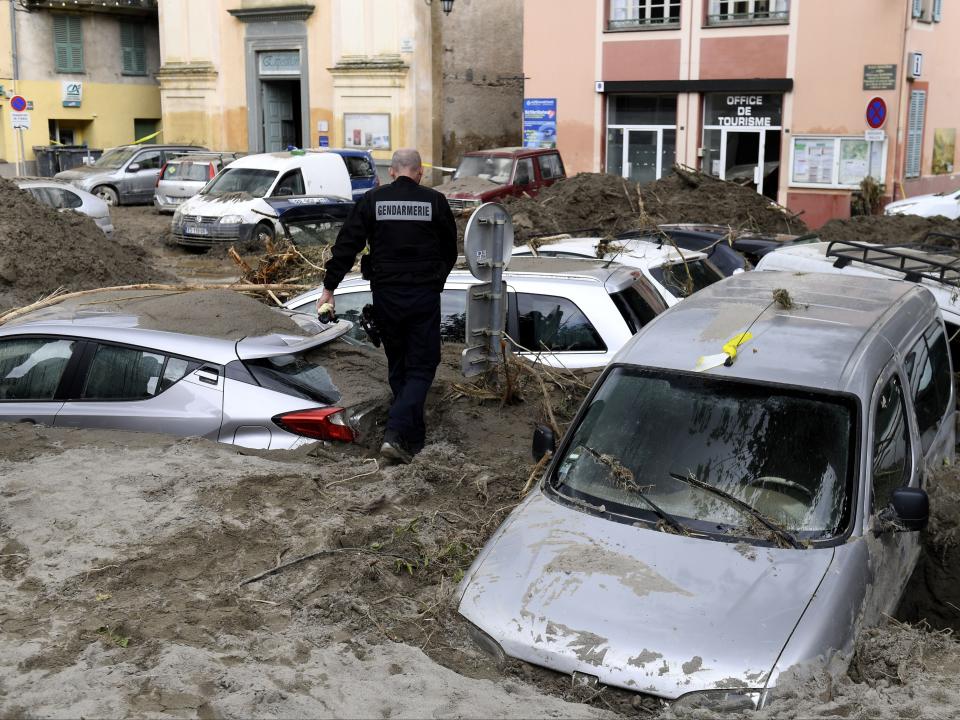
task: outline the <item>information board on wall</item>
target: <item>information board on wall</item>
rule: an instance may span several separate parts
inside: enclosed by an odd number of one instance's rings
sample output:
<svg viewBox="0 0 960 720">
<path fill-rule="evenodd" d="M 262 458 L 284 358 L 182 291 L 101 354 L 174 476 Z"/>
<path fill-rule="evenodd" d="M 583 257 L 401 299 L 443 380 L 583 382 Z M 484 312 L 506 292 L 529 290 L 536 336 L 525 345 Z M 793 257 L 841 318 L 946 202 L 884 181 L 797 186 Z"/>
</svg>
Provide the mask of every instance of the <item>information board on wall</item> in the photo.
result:
<svg viewBox="0 0 960 720">
<path fill-rule="evenodd" d="M 557 143 L 557 98 L 525 98 L 523 108 L 523 146 L 531 148 L 555 148 Z"/>
<path fill-rule="evenodd" d="M 896 78 L 897 64 L 869 64 L 864 66 L 862 89 L 866 91 L 889 90 L 894 90 L 896 87 Z"/>
<path fill-rule="evenodd" d="M 794 139 L 793 165 L 791 181 L 795 183 L 832 184 L 835 142 L 833 138 L 826 138 L 822 139 Z"/>
</svg>

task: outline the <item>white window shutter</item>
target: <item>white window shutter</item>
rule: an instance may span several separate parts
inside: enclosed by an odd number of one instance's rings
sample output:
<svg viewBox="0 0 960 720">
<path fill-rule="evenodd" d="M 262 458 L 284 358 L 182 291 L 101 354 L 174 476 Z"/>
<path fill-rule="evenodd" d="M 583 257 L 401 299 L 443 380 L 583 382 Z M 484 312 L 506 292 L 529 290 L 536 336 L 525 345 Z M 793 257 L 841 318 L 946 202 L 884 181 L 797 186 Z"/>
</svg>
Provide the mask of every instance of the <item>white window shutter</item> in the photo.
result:
<svg viewBox="0 0 960 720">
<path fill-rule="evenodd" d="M 932 16 L 933 22 L 940 22 L 942 18 L 942 0 L 933 0 Z"/>
<path fill-rule="evenodd" d="M 912 11 L 912 18 L 920 18 L 923 13 L 923 0 L 913 0 Z"/>
<path fill-rule="evenodd" d="M 921 176 L 922 143 L 925 115 L 926 91 L 918 90 L 910 92 L 909 112 L 906 149 L 905 176 L 909 178 L 916 178 Z"/>
</svg>

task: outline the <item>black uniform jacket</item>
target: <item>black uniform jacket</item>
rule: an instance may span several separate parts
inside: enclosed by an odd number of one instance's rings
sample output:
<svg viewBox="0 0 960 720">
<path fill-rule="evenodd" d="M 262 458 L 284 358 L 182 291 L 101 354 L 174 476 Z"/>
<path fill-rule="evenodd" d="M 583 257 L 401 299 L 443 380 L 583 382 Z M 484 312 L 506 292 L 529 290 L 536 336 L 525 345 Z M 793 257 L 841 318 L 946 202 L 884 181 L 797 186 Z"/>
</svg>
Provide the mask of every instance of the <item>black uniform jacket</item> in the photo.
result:
<svg viewBox="0 0 960 720">
<path fill-rule="evenodd" d="M 432 189 L 420 186 L 410 178 L 400 176 L 393 182 L 370 191 L 361 197 L 338 235 L 331 259 L 326 263 L 324 285 L 329 290 L 335 290 L 366 244 L 370 245 L 369 278 L 373 289 L 392 285 L 431 286 L 440 291 L 457 258 L 457 228 L 452 212 L 444 195 Z"/>
</svg>

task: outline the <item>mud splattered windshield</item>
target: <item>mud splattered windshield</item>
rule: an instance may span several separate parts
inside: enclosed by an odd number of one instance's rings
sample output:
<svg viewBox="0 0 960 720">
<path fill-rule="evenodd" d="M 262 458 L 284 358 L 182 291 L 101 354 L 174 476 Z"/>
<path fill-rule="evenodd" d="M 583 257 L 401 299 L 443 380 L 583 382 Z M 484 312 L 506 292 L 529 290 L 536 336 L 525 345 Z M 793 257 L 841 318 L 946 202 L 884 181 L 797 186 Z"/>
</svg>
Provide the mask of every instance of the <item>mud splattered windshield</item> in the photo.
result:
<svg viewBox="0 0 960 720">
<path fill-rule="evenodd" d="M 256 198 L 264 197 L 278 173 L 272 170 L 248 168 L 226 168 L 200 192 L 204 195 L 221 195 L 239 193 Z"/>
<path fill-rule="evenodd" d="M 648 499 L 693 532 L 770 540 L 770 532 L 748 513 L 696 483 L 707 484 L 742 501 L 802 541 L 826 539 L 841 533 L 848 523 L 855 447 L 856 405 L 850 398 L 691 375 L 630 368 L 615 368 L 604 381 L 563 455 L 551 483 L 557 491 L 626 517 L 651 521 Z M 601 453 L 636 480 L 623 484 L 594 458 Z"/>
<path fill-rule="evenodd" d="M 477 177 L 501 185 L 506 184 L 510 179 L 513 163 L 513 158 L 507 157 L 495 157 L 467 156 L 462 159 L 456 171 L 453 179 L 456 180 L 471 177 Z"/>
<path fill-rule="evenodd" d="M 676 297 L 684 298 L 724 278 L 713 266 L 702 260 L 694 260 L 663 265 L 656 267 L 650 268 L 650 272 L 657 281 Z"/>
<path fill-rule="evenodd" d="M 109 150 L 99 157 L 91 166 L 105 169 L 116 169 L 122 166 L 137 152 L 141 149 L 138 145 L 130 147 L 122 147 Z"/>
</svg>

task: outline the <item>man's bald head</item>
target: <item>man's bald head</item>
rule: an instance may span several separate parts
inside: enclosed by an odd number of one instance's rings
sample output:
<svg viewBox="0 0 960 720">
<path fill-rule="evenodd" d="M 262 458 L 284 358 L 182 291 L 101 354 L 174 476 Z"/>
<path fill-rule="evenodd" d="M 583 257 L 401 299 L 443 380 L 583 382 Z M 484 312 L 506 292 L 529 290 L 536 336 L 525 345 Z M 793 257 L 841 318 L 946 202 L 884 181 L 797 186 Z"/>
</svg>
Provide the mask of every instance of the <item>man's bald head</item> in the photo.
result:
<svg viewBox="0 0 960 720">
<path fill-rule="evenodd" d="M 422 160 L 419 152 L 415 149 L 404 148 L 406 149 L 399 149 L 393 153 L 389 174 L 392 178 L 396 178 L 400 176 L 405 176 L 419 183 L 423 174 Z"/>
</svg>

